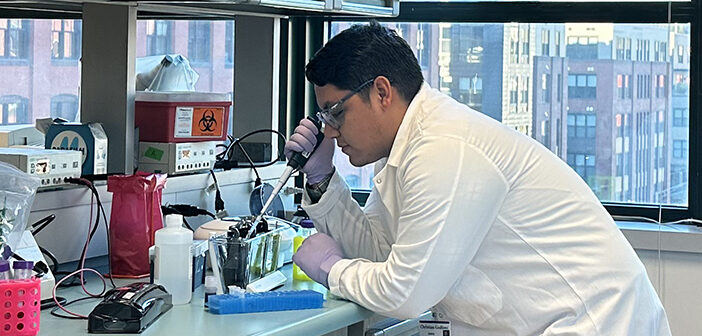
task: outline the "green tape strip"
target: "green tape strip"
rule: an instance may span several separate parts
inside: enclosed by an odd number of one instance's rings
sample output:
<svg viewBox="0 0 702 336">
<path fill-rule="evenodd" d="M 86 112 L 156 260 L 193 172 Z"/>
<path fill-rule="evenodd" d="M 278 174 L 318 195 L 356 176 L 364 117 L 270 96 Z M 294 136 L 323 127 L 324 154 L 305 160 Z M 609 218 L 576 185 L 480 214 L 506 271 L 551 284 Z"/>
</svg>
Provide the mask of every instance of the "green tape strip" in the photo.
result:
<svg viewBox="0 0 702 336">
<path fill-rule="evenodd" d="M 153 159 L 159 161 L 163 158 L 164 151 L 154 147 L 150 147 L 145 151 L 144 155 L 145 157 Z"/>
</svg>

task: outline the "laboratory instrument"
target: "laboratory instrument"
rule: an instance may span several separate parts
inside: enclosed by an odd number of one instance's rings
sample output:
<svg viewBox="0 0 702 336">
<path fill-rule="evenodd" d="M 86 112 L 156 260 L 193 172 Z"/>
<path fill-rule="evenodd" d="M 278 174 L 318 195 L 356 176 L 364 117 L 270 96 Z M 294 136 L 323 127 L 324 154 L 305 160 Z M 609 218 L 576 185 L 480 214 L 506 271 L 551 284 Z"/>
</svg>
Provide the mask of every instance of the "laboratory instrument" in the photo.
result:
<svg viewBox="0 0 702 336">
<path fill-rule="evenodd" d="M 192 236 L 192 231 L 182 227 L 183 220 L 181 215 L 173 214 L 165 216 L 165 227 L 156 231 L 155 236 L 154 281 L 155 284 L 163 285 L 172 296 L 172 302 L 174 305 L 190 303 L 192 295 L 192 256 L 191 249 L 193 241 Z"/>
<path fill-rule="evenodd" d="M 212 141 L 194 142 L 168 143 L 139 141 L 139 159 L 138 166 L 139 170 L 156 173 L 164 173 L 170 175 L 174 175 L 202 171 L 206 171 L 213 169 L 216 159 L 215 152 L 216 142 Z"/>
<path fill-rule="evenodd" d="M 82 152 L 81 169 L 81 175 L 99 175 L 108 173 L 107 172 L 108 139 L 104 130 L 100 123 L 68 123 L 54 122 L 49 127 L 46 133 L 45 140 L 45 149 L 76 150 Z"/>
<path fill-rule="evenodd" d="M 89 315 L 88 322 L 88 333 L 139 333 L 143 331 L 163 314 L 172 308 L 172 297 L 162 285 L 143 283 L 134 283 L 129 285 L 112 289 L 106 293 L 102 302 L 97 305 Z"/>
<path fill-rule="evenodd" d="M 0 148 L 0 161 L 7 163 L 32 176 L 38 177 L 41 183 L 40 187 L 49 187 L 68 184 L 65 180 L 67 178 L 76 178 L 81 176 L 81 162 L 82 164 L 81 152 L 72 150 L 57 150 L 26 148 Z"/>
<path fill-rule="evenodd" d="M 26 147 L 31 146 L 39 148 L 44 148 L 44 134 L 31 124 L 9 124 L 7 125 L 0 125 L 0 147 Z"/>
<path fill-rule="evenodd" d="M 259 214 L 254 221 L 254 228 L 256 225 L 266 213 L 269 207 L 272 203 L 279 192 L 294 172 L 302 168 L 307 162 L 309 158 L 319 146 L 324 138 L 324 134 L 322 130 L 322 122 L 315 116 L 311 117 L 307 117 L 317 128 L 316 143 L 314 149 L 310 152 L 294 153 L 289 160 L 287 166 L 264 205 Z M 248 232 L 247 237 L 248 238 L 254 234 L 256 230 Z"/>
</svg>

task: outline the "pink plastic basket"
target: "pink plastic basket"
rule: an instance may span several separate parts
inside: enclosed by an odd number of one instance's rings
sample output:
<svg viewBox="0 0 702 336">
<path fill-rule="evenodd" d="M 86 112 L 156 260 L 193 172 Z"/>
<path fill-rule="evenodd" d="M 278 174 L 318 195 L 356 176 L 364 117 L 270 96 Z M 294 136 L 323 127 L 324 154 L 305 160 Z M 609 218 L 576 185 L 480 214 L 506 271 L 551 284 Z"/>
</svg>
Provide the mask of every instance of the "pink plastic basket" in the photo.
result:
<svg viewBox="0 0 702 336">
<path fill-rule="evenodd" d="M 30 336 L 37 335 L 39 331 L 40 315 L 40 302 L 41 298 L 40 287 L 40 280 L 34 278 L 30 280 L 18 280 L 4 281 L 0 282 L 0 303 L 2 304 L 0 312 L 0 335 L 25 336 Z"/>
</svg>

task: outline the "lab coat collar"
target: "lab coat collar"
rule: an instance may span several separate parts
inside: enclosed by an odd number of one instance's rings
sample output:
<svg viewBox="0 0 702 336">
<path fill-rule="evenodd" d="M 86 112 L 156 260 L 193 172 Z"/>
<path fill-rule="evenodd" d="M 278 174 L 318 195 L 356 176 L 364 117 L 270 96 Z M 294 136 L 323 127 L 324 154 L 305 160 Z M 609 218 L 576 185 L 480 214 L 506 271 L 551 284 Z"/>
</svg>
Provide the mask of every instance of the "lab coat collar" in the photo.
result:
<svg viewBox="0 0 702 336">
<path fill-rule="evenodd" d="M 397 167 L 411 137 L 410 136 L 414 127 L 417 127 L 415 120 L 421 110 L 422 104 L 431 90 L 431 87 L 425 82 L 423 82 L 422 86 L 410 103 L 406 111 L 400 126 L 395 137 L 387 162 L 387 165 Z"/>
</svg>

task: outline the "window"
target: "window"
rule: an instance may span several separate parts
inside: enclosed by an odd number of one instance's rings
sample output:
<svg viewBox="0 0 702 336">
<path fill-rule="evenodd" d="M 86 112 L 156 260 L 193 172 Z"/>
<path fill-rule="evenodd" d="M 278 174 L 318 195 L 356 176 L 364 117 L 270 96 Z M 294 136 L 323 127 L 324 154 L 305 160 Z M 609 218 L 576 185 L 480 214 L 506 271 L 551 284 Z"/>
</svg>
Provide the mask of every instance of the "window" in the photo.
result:
<svg viewBox="0 0 702 336">
<path fill-rule="evenodd" d="M 685 140 L 674 140 L 673 143 L 673 157 L 678 159 L 687 158 L 688 148 L 688 142 Z"/>
<path fill-rule="evenodd" d="M 573 74 L 568 76 L 568 97 L 571 99 L 575 98 L 588 99 L 592 99 L 596 98 L 597 82 L 596 75 L 577 74 Z"/>
<path fill-rule="evenodd" d="M 27 59 L 29 51 L 29 20 L 11 19 L 4 19 L 0 18 L 0 59 Z"/>
<path fill-rule="evenodd" d="M 662 74 L 660 74 L 654 77 L 654 85 L 656 89 L 656 98 L 665 98 L 666 96 L 666 76 Z"/>
<path fill-rule="evenodd" d="M 206 21 L 192 21 L 189 23 L 188 46 L 188 53 L 191 63 L 196 64 L 205 64 L 210 62 L 211 52 L 211 23 Z"/>
<path fill-rule="evenodd" d="M 224 60 L 226 65 L 230 67 L 233 66 L 234 62 L 234 21 L 229 21 L 225 23 L 225 58 Z"/>
<path fill-rule="evenodd" d="M 542 78 L 541 79 L 542 83 L 541 92 L 542 92 L 541 101 L 544 102 L 549 103 L 551 100 L 551 89 L 550 91 L 551 83 L 551 75 L 547 74 L 542 74 Z"/>
<path fill-rule="evenodd" d="M 617 90 L 617 98 L 622 99 L 632 99 L 632 93 L 631 76 L 627 74 L 618 74 L 616 79 L 617 83 L 616 82 Z"/>
<path fill-rule="evenodd" d="M 690 41 L 689 24 L 551 23 L 524 23 L 509 21 L 505 23 L 467 23 L 448 22 L 416 23 L 384 22 L 389 27 L 403 27 L 403 35 L 412 49 L 419 55 L 418 44 L 427 49 L 437 50 L 439 57 L 422 68 L 427 83 L 469 106 L 479 100 L 480 111 L 511 128 L 532 136 L 576 170 L 603 202 L 649 203 L 654 202 L 686 206 L 689 192 L 685 188 L 673 187 L 671 167 L 676 166 L 676 181 L 686 180 L 689 172 L 687 159 L 673 157 L 674 141 L 688 141 L 689 123 L 681 118 L 689 112 L 689 68 L 675 65 L 676 57 L 664 59 L 661 53 L 669 52 L 674 56 L 680 45 L 688 46 Z M 468 38 L 485 56 L 474 62 L 466 62 L 467 49 L 460 47 Z M 357 173 L 364 168 L 336 165 L 341 176 L 358 175 L 364 182 L 366 177 Z M 331 21 L 330 37 L 350 26 L 350 22 Z M 530 35 L 537 45 L 526 62 L 525 40 Z M 425 39 L 420 45 L 415 34 L 408 27 L 421 25 Z M 688 155 L 689 147 L 677 142 L 677 156 Z M 344 153 L 336 152 L 335 163 L 344 161 Z M 550 56 L 545 55 L 547 34 Z M 669 91 L 666 87 L 668 80 L 673 85 Z M 656 61 L 656 44 L 659 55 Z M 426 36 L 435 36 L 427 41 Z"/>
<path fill-rule="evenodd" d="M 61 94 L 63 95 L 58 95 L 51 98 L 51 118 L 62 118 L 69 121 L 78 121 L 78 97 L 74 95 L 68 94 Z"/>
<path fill-rule="evenodd" d="M 173 23 L 172 21 L 158 20 L 150 20 L 146 22 L 146 55 L 161 55 L 173 53 L 172 41 L 173 37 L 172 29 Z"/>
<path fill-rule="evenodd" d="M 15 95 L 8 95 L 6 96 L 0 96 L 0 124 L 4 125 L 9 124 L 21 124 L 28 123 L 30 119 L 28 113 L 28 99 Z"/>
<path fill-rule="evenodd" d="M 591 178 L 594 178 L 596 174 L 595 171 L 595 155 L 591 154 L 572 154 L 568 153 L 568 163 L 584 180 L 590 184 L 592 184 Z"/>
<path fill-rule="evenodd" d="M 528 103 L 529 95 L 529 77 L 525 77 L 520 84 L 521 84 L 521 98 L 520 103 L 524 104 Z"/>
<path fill-rule="evenodd" d="M 76 60 L 80 58 L 81 50 L 81 28 L 82 22 L 79 20 L 52 20 L 51 45 L 51 55 L 52 59 L 57 59 Z"/>
<path fill-rule="evenodd" d="M 677 62 L 681 64 L 685 63 L 684 62 L 684 53 L 685 47 L 681 45 L 677 47 Z"/>
<path fill-rule="evenodd" d="M 676 127 L 685 127 L 689 126 L 689 118 L 688 116 L 689 114 L 687 109 L 678 108 L 674 108 L 673 111 L 673 126 Z"/>
<path fill-rule="evenodd" d="M 596 135 L 596 115 L 590 114 L 575 113 L 573 114 L 568 114 L 568 138 L 590 138 L 594 139 Z"/>
<path fill-rule="evenodd" d="M 154 27 L 155 31 L 162 31 L 167 27 L 171 49 L 169 53 L 181 54 L 189 60 L 192 66 L 199 76 L 195 86 L 196 91 L 215 92 L 231 92 L 233 85 L 233 47 L 234 21 L 230 20 L 225 21 L 179 20 L 139 20 L 137 24 L 137 65 L 142 57 L 149 55 L 148 44 L 148 27 Z M 191 44 L 198 41 L 203 42 L 195 46 Z M 231 64 L 226 63 L 227 58 L 231 57 Z M 230 116 L 230 125 L 234 118 Z M 219 60 L 214 63 L 210 60 Z M 231 40 L 228 39 L 231 32 Z M 209 66 L 202 67 L 205 64 Z"/>
<path fill-rule="evenodd" d="M 687 71 L 674 71 L 673 90 L 673 96 L 689 96 L 689 80 Z"/>
<path fill-rule="evenodd" d="M 550 31 L 548 30 L 544 30 L 542 31 L 541 44 L 541 49 L 542 47 L 541 55 L 545 56 L 549 56 L 550 54 Z"/>
</svg>

